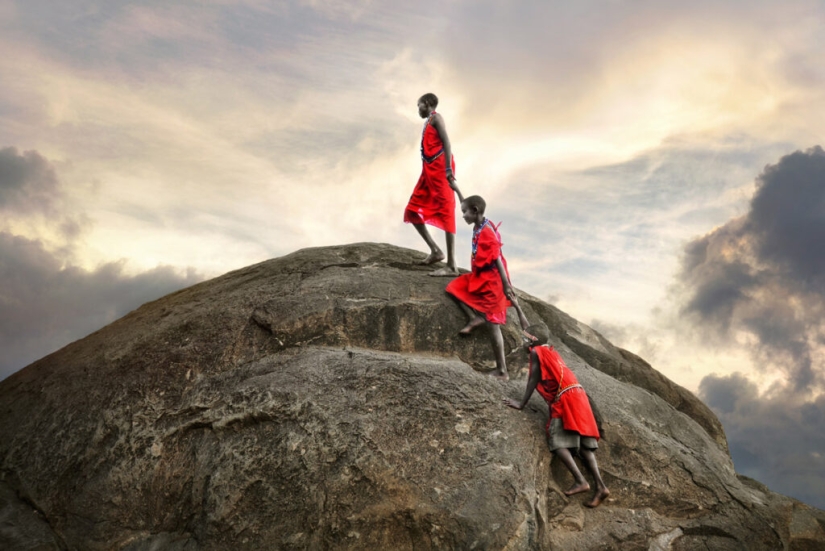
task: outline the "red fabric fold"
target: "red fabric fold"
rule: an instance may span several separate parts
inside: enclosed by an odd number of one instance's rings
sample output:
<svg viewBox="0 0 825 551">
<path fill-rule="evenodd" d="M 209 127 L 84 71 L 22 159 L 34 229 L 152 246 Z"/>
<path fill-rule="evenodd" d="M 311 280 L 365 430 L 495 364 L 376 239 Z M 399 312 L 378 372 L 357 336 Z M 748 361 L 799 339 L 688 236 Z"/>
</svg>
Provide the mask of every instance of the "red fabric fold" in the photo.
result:
<svg viewBox="0 0 825 551">
<path fill-rule="evenodd" d="M 500 256 L 507 272 L 506 260 L 501 253 L 501 241 L 499 233 L 489 221 L 485 221 L 479 232 L 474 232 L 473 245 L 474 254 L 471 259 L 471 273 L 459 275 L 447 285 L 446 291 L 475 310 L 485 315 L 486 319 L 492 323 L 501 324 L 506 323 L 506 309 L 512 305 L 506 296 L 499 272 L 496 265 L 496 261 Z"/>
<path fill-rule="evenodd" d="M 532 349 L 537 352 L 541 371 L 541 380 L 536 388 L 547 402 L 550 410 L 550 418 L 561 418 L 565 429 L 577 432 L 582 436 L 600 438 L 597 424 L 586 393 L 582 387 L 571 388 L 563 393 L 557 401 L 556 398 L 560 390 L 579 384 L 575 375 L 566 365 L 561 357 L 553 347 L 543 346 L 538 346 Z M 545 430 L 549 430 L 549 419 Z"/>
<path fill-rule="evenodd" d="M 452 234 L 456 234 L 455 215 L 455 198 L 454 193 L 446 177 L 445 155 L 442 153 L 430 163 L 422 161 L 422 173 L 413 191 L 404 213 L 404 222 L 409 223 L 431 225 Z M 422 153 L 429 158 L 443 150 L 443 144 L 437 130 L 427 122 L 422 137 Z M 451 166 L 455 174 L 454 155 L 451 161 Z"/>
</svg>

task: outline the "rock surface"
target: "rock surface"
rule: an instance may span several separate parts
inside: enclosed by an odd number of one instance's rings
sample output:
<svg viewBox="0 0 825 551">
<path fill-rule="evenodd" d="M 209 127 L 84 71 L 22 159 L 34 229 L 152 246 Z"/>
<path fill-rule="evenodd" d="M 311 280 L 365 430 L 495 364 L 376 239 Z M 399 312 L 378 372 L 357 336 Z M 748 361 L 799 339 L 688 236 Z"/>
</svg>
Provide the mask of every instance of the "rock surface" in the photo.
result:
<svg viewBox="0 0 825 551">
<path fill-rule="evenodd" d="M 536 298 L 519 293 L 528 318 L 547 322 L 556 346 L 599 407 L 606 435 L 596 456 L 612 497 L 595 511 L 583 507 L 587 495 L 566 498 L 560 491 L 571 483 L 570 475 L 549 452 L 544 439 L 545 403 L 536 395 L 523 413 L 502 406 L 502 396 L 517 397 L 523 392 L 526 357 L 518 348 L 518 331 L 512 321 L 503 329 L 512 381 L 502 384 L 477 372 L 491 366 L 492 353 L 483 328 L 467 339 L 456 335 L 466 320 L 443 290 L 445 281 L 412 264 L 422 254 L 388 245 L 356 245 L 303 250 L 207 281 L 145 305 L 103 329 L 35 363 L 0 383 L 0 549 L 220 550 L 225 549 L 432 549 L 801 550 L 825 548 L 825 514 L 735 474 L 719 421 L 705 405 L 632 354 L 613 346 L 596 332 Z"/>
</svg>

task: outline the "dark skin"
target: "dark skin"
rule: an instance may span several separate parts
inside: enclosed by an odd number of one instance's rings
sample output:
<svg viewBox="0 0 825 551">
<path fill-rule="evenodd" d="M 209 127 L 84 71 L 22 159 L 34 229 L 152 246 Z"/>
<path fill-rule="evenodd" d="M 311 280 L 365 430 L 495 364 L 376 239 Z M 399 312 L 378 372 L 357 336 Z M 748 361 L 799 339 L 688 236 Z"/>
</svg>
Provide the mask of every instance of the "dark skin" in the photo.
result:
<svg viewBox="0 0 825 551">
<path fill-rule="evenodd" d="M 523 332 L 523 347 L 529 354 L 530 373 L 524 395 L 521 401 L 508 398 L 504 398 L 504 404 L 514 409 L 521 410 L 525 407 L 541 379 L 541 372 L 538 355 L 534 348 L 540 344 L 536 337 L 526 332 L 526 328 L 530 326 L 520 307 L 517 307 Z M 610 494 L 600 475 L 594 451 L 583 447 L 579 451 L 579 455 L 584 465 L 594 478 L 596 488 L 590 501 L 584 505 L 593 508 L 601 504 Z M 574 476 L 574 484 L 563 494 L 570 496 L 590 490 L 590 486 L 577 466 L 570 449 L 566 448 L 562 448 L 552 451 Z"/>
<path fill-rule="evenodd" d="M 437 113 L 433 114 L 435 107 L 420 99 L 418 103 L 419 116 L 427 120 L 431 115 L 430 124 L 436 129 L 443 144 L 446 166 L 450 167 L 452 159 L 451 145 L 442 116 Z M 413 224 L 413 225 L 429 247 L 431 252 L 425 259 L 418 263 L 424 265 L 429 265 L 445 260 L 444 252 L 439 248 L 430 234 L 425 224 Z M 433 271 L 428 275 L 437 276 L 454 276 L 458 274 L 454 251 L 455 251 L 455 235 L 445 231 L 447 254 L 447 267 Z M 458 194 L 459 200 L 463 202 L 463 197 L 457 185 L 456 180 L 452 173 L 448 173 L 447 178 L 450 187 Z"/>
<path fill-rule="evenodd" d="M 490 334 L 493 351 L 496 359 L 496 369 L 489 374 L 498 379 L 505 381 L 509 379 L 509 375 L 506 366 L 503 337 L 499 325 L 487 321 L 483 315 L 473 309 L 468 305 L 458 300 L 458 304 L 467 316 L 469 321 L 458 333 L 468 336 L 475 328 L 486 325 Z M 469 206 L 462 202 L 461 206 L 463 219 L 468 224 L 473 224 L 476 231 L 483 223 L 485 219 L 482 213 L 473 206 Z M 515 304 L 515 295 L 506 273 L 503 263 L 499 257 L 496 264 L 506 296 Z"/>
</svg>

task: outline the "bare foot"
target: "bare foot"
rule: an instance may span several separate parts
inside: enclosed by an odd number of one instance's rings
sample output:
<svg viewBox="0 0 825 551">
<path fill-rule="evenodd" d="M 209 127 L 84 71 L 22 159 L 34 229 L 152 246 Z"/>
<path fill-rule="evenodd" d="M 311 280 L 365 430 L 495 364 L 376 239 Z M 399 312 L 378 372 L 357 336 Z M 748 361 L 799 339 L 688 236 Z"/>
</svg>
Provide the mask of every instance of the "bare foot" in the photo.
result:
<svg viewBox="0 0 825 551">
<path fill-rule="evenodd" d="M 610 494 L 609 490 L 606 487 L 601 489 L 597 489 L 591 501 L 585 504 L 588 507 L 594 508 L 600 505 Z"/>
<path fill-rule="evenodd" d="M 495 378 L 501 381 L 509 381 L 509 375 L 507 372 L 500 369 L 496 369 L 488 373 L 488 376 Z"/>
<path fill-rule="evenodd" d="M 590 486 L 587 482 L 583 482 L 576 484 L 576 483 L 567 490 L 563 492 L 566 496 L 571 496 L 579 493 L 586 492 L 590 490 Z"/>
<path fill-rule="evenodd" d="M 441 268 L 432 272 L 427 275 L 437 277 L 455 277 L 459 274 L 457 268 L 452 268 L 446 267 L 448 268 Z"/>
<path fill-rule="evenodd" d="M 445 256 L 442 251 L 438 250 L 430 253 L 426 258 L 420 261 L 416 262 L 416 264 L 421 265 L 430 265 L 444 260 Z"/>
<path fill-rule="evenodd" d="M 475 328 L 485 324 L 486 320 L 482 317 L 476 316 L 467 323 L 467 325 L 459 331 L 459 334 L 465 335 L 469 335 Z"/>
</svg>

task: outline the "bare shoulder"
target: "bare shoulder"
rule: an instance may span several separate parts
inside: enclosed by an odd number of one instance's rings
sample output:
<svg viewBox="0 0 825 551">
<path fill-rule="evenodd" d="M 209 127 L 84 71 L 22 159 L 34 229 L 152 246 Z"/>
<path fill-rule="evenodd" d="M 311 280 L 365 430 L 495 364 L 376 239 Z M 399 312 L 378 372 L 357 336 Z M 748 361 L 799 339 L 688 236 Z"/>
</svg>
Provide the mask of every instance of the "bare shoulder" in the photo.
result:
<svg viewBox="0 0 825 551">
<path fill-rule="evenodd" d="M 536 351 L 537 347 L 533 347 L 530 352 L 530 358 L 529 362 L 530 370 L 530 379 L 538 384 L 538 382 L 542 380 L 542 372 L 540 360 Z"/>
<path fill-rule="evenodd" d="M 440 113 L 436 112 L 432 114 L 432 117 L 431 122 L 429 123 L 438 128 L 444 128 L 444 119 Z"/>
</svg>

